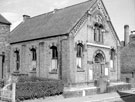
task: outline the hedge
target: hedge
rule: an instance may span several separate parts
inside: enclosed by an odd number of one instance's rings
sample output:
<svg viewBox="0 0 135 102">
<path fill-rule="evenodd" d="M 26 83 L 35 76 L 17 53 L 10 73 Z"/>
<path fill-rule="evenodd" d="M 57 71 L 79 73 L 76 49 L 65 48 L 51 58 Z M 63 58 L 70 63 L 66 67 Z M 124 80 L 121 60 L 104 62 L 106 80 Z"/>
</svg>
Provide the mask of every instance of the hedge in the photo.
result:
<svg viewBox="0 0 135 102">
<path fill-rule="evenodd" d="M 23 100 L 36 98 L 40 98 L 43 97 L 43 98 L 47 96 L 59 95 L 63 93 L 63 90 L 64 86 L 62 82 L 63 81 L 51 79 L 38 78 L 34 77 L 36 78 L 29 78 L 29 77 L 25 79 L 21 78 L 22 79 L 17 81 L 19 81 L 16 85 L 16 99 Z"/>
<path fill-rule="evenodd" d="M 18 78 L 18 82 L 31 82 L 44 81 L 59 81 L 56 79 L 51 79 L 40 77 L 33 77 L 23 76 L 19 76 Z"/>
</svg>

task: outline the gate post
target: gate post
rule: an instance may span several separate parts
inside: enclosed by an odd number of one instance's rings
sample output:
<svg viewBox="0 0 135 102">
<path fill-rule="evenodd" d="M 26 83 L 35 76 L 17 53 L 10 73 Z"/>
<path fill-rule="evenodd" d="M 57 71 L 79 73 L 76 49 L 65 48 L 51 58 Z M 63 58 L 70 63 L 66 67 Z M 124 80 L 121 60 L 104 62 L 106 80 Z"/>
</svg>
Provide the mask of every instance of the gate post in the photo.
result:
<svg viewBox="0 0 135 102">
<path fill-rule="evenodd" d="M 16 95 L 16 83 L 14 81 L 12 84 L 12 102 L 16 102 L 15 93 Z"/>
</svg>

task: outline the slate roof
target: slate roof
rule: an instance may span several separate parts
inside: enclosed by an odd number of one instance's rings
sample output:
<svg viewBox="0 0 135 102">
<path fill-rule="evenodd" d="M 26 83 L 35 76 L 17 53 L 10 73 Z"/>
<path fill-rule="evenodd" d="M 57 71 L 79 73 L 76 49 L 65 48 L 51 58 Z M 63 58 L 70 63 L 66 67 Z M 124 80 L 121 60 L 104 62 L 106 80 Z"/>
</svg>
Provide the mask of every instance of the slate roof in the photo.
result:
<svg viewBox="0 0 135 102">
<path fill-rule="evenodd" d="M 135 72 L 135 40 L 131 42 L 128 44 L 128 45 L 123 48 L 122 47 L 121 54 L 121 72 L 126 73 L 128 73 Z"/>
<path fill-rule="evenodd" d="M 55 13 L 53 11 L 48 13 L 43 14 L 38 16 L 33 17 L 24 22 L 23 22 L 12 31 L 10 35 L 10 43 L 14 43 L 24 41 L 35 39 L 47 37 L 53 36 L 66 34 L 70 32 L 70 31 L 80 19 L 90 8 L 97 0 L 88 0 L 88 1 L 78 4 L 74 5 L 61 9 L 57 9 Z"/>
<path fill-rule="evenodd" d="M 11 23 L 7 20 L 0 14 L 0 23 L 2 23 L 10 25 Z"/>
</svg>

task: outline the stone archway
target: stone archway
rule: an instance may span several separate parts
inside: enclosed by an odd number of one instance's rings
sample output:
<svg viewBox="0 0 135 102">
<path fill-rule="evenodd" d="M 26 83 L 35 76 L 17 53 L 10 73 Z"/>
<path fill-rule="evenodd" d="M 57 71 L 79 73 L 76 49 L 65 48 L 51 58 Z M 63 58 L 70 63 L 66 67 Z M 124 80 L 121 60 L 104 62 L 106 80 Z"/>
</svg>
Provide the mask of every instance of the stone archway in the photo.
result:
<svg viewBox="0 0 135 102">
<path fill-rule="evenodd" d="M 95 57 L 94 58 L 94 62 L 96 63 L 100 63 L 104 62 L 104 58 L 102 54 L 101 53 L 97 53 Z"/>
<path fill-rule="evenodd" d="M 94 69 L 93 67 L 94 75 L 94 79 L 97 80 L 100 78 L 105 76 L 105 56 L 103 52 L 104 51 L 99 50 L 95 52 L 94 57 L 94 67 L 93 65 Z"/>
</svg>

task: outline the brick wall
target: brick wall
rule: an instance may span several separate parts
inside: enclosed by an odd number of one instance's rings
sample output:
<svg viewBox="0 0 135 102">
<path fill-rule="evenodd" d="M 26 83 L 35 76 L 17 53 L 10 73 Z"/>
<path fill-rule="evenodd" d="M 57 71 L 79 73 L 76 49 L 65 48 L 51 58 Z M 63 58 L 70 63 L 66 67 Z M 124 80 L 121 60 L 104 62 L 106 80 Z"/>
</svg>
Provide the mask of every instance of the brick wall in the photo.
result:
<svg viewBox="0 0 135 102">
<path fill-rule="evenodd" d="M 1 23 L 0 24 L 0 56 L 1 54 L 0 58 L 1 56 L 0 61 L 0 73 L 2 76 L 2 64 L 3 66 L 3 76 L 4 74 L 3 78 L 6 78 L 7 77 L 7 73 L 9 66 L 8 65 L 9 61 L 8 54 L 9 49 L 7 48 L 9 48 L 8 45 L 8 37 L 10 30 L 10 25 L 5 24 Z M 4 52 L 4 62 L 1 61 L 3 60 L 2 56 Z M 2 77 L 1 75 L 0 80 Z"/>
<path fill-rule="evenodd" d="M 35 46 L 37 53 L 37 64 L 36 75 L 41 77 L 50 78 L 60 79 L 62 78 L 65 82 L 65 83 L 69 81 L 70 80 L 66 77 L 70 77 L 69 76 L 67 72 L 67 70 L 70 74 L 70 70 L 68 69 L 69 63 L 69 46 L 68 42 L 69 42 L 67 37 L 66 36 L 64 37 L 58 37 L 50 38 L 39 40 L 32 41 L 20 43 L 12 44 L 11 47 L 11 53 L 10 57 L 11 61 L 10 65 L 11 73 L 13 73 L 16 69 L 16 62 L 15 57 L 16 57 L 14 53 L 15 49 L 19 49 L 20 53 L 20 70 L 19 68 L 20 73 L 29 74 L 31 67 L 32 58 L 32 54 L 30 50 L 31 47 L 34 46 Z M 52 54 L 52 50 L 49 48 L 54 44 L 58 49 L 58 69 L 57 73 L 50 73 L 51 66 Z M 62 72 L 59 70 L 62 69 Z M 62 60 L 61 58 L 62 56 Z"/>
<path fill-rule="evenodd" d="M 83 83 L 90 82 L 89 75 L 89 69 L 93 70 L 94 55 L 97 50 L 98 50 L 102 51 L 105 57 L 105 67 L 109 68 L 109 76 L 108 76 L 110 80 L 115 81 L 119 79 L 120 75 L 119 53 L 118 46 L 120 46 L 120 45 L 114 31 L 105 19 L 104 22 L 105 30 L 107 30 L 108 31 L 104 33 L 103 41 L 104 39 L 103 43 L 98 43 L 94 41 L 94 30 L 92 26 L 93 25 L 95 20 L 94 17 L 97 13 L 93 13 L 93 15 L 88 15 L 90 16 L 86 19 L 84 21 L 78 28 L 75 32 L 71 32 L 68 37 L 64 36 L 55 37 L 37 40 L 30 41 L 21 43 L 12 44 L 11 47 L 11 62 L 10 64 L 12 72 L 15 70 L 15 57 L 13 53 L 13 52 L 16 47 L 20 49 L 21 55 L 21 66 L 20 71 L 24 73 L 28 73 L 29 74 L 31 67 L 32 55 L 30 51 L 31 46 L 35 46 L 37 50 L 37 66 L 36 75 L 39 76 L 43 77 L 50 78 L 62 79 L 66 84 L 77 83 Z M 57 73 L 50 73 L 51 63 L 51 57 L 52 53 L 50 47 L 53 44 L 57 45 L 58 51 L 58 69 Z M 77 42 L 79 42 L 83 43 L 84 47 L 84 49 L 82 57 L 82 69 L 84 70 L 78 71 L 76 64 L 76 55 L 77 51 L 75 47 Z M 114 69 L 110 69 L 110 50 L 112 46 L 116 51 L 115 60 L 114 65 L 115 65 Z M 90 43 L 95 44 L 94 46 L 92 45 L 87 44 Z M 100 14 L 100 11 L 96 12 Z"/>
<path fill-rule="evenodd" d="M 108 76 L 110 80 L 115 81 L 120 80 L 120 63 L 119 52 L 121 50 L 117 48 L 120 46 L 119 42 L 116 37 L 115 34 L 115 33 L 112 28 L 107 22 L 108 21 L 104 21 L 105 28 L 107 31 L 108 32 L 104 33 L 103 41 L 104 41 L 102 44 L 98 43 L 97 44 L 94 40 L 94 31 L 92 27 L 91 26 L 93 25 L 94 21 L 94 15 L 96 15 L 96 13 L 93 15 L 88 17 L 88 19 L 82 24 L 78 30 L 74 35 L 75 38 L 74 39 L 73 47 L 75 48 L 75 43 L 82 41 L 86 49 L 87 50 L 83 52 L 83 67 L 84 71 L 80 72 L 77 71 L 76 62 L 76 50 L 73 50 L 72 54 L 72 59 L 74 59 L 74 63 L 70 63 L 74 66 L 72 70 L 74 71 L 75 76 L 75 83 L 82 82 L 89 82 L 92 80 L 89 80 L 89 69 L 92 69 L 93 71 L 93 64 L 91 63 L 89 64 L 88 62 L 93 62 L 94 58 L 93 58 L 95 53 L 97 50 L 101 50 L 104 53 L 105 57 L 105 63 L 106 61 L 105 67 L 109 68 L 109 76 Z M 110 50 L 112 46 L 116 51 L 115 59 L 114 64 L 114 69 L 111 69 L 110 66 Z M 110 48 L 87 45 L 87 43 L 90 43 L 98 45 L 104 45 L 109 47 Z"/>
</svg>

